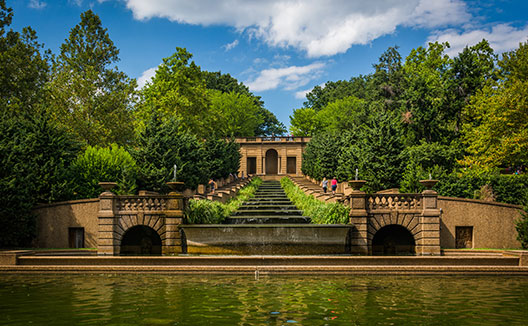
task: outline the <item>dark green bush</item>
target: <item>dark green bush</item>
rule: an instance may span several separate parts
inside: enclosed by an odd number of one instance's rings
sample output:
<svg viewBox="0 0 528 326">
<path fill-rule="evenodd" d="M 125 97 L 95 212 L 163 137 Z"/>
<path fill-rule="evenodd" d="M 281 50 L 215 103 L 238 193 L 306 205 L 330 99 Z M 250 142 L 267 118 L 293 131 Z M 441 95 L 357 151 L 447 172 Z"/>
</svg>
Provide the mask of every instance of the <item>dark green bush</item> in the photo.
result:
<svg viewBox="0 0 528 326">
<path fill-rule="evenodd" d="M 6 118 L 0 119 L 0 197 L 2 201 L 0 208 L 0 247 L 28 246 L 35 233 L 35 220 L 31 209 L 38 203 L 48 203 L 53 201 L 71 199 L 73 192 L 73 186 L 70 175 L 70 163 L 78 153 L 79 146 L 67 132 L 58 126 L 52 123 L 46 115 L 36 114 L 30 116 Z"/>
<path fill-rule="evenodd" d="M 445 196 L 468 198 L 475 198 L 481 188 L 487 185 L 491 187 L 495 196 L 496 201 L 512 204 L 520 205 L 524 205 L 528 198 L 528 175 L 524 174 L 518 175 L 505 175 L 501 174 L 496 170 L 484 171 L 473 169 L 468 169 L 453 172 L 440 179 L 440 181 L 434 188 L 440 195 Z"/>
<path fill-rule="evenodd" d="M 73 176 L 75 181 L 77 198 L 96 198 L 102 191 L 98 183 L 104 181 L 108 181 L 117 182 L 117 187 L 112 191 L 119 195 L 124 194 L 134 194 L 136 190 L 137 169 L 135 161 L 129 153 L 123 148 L 114 143 L 109 147 L 89 146 L 86 150 L 77 157 L 73 164 Z"/>
<path fill-rule="evenodd" d="M 341 203 L 323 203 L 312 196 L 304 193 L 301 189 L 294 185 L 292 181 L 287 177 L 281 178 L 281 184 L 285 192 L 289 198 L 297 207 L 303 211 L 303 214 L 310 217 L 313 224 L 347 224 L 349 221 L 349 209 Z"/>
<path fill-rule="evenodd" d="M 140 189 L 150 190 L 165 193 L 169 191 L 166 182 L 171 181 L 173 177 L 174 164 L 177 166 L 177 181 L 183 181 L 187 188 L 195 189 L 198 184 L 205 184 L 210 177 L 207 160 L 207 154 L 202 143 L 190 132 L 182 128 L 180 122 L 174 118 L 164 121 L 155 113 L 145 129 L 138 137 L 137 147 L 130 151 L 136 162 L 138 169 L 138 185 Z"/>
</svg>

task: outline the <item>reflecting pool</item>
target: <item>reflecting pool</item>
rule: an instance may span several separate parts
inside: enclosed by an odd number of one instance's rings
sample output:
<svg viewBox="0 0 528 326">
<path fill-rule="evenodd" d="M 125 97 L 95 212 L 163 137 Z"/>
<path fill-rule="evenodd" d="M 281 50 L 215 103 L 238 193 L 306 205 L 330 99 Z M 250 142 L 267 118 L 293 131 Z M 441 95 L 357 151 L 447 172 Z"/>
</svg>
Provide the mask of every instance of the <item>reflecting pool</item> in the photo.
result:
<svg viewBox="0 0 528 326">
<path fill-rule="evenodd" d="M 528 325 L 528 277 L 399 276 L 261 276 L 257 279 L 253 276 L 215 276 L 114 274 L 74 275 L 24 275 L 0 274 L 0 325 L 235 325 L 495 325 Z"/>
</svg>

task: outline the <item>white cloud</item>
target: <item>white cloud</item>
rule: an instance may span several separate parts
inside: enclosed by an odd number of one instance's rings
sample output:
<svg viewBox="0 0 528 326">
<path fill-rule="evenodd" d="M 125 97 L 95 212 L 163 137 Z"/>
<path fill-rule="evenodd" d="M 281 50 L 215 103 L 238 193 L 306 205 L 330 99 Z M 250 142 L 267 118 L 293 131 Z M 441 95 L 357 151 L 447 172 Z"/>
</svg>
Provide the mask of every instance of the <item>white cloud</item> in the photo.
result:
<svg viewBox="0 0 528 326">
<path fill-rule="evenodd" d="M 307 94 L 312 91 L 314 87 L 312 87 L 312 88 L 299 91 L 298 91 L 294 94 L 296 99 L 305 99 Z M 325 87 L 325 83 L 323 83 L 319 85 L 322 89 L 323 88 Z"/>
<path fill-rule="evenodd" d="M 30 0 L 28 6 L 30 8 L 39 10 L 45 8 L 47 5 L 47 3 L 43 1 L 37 0 Z"/>
<path fill-rule="evenodd" d="M 239 44 L 239 42 L 237 39 L 235 40 L 234 41 L 223 46 L 225 49 L 225 51 L 229 51 L 235 47 Z"/>
<path fill-rule="evenodd" d="M 317 57 L 343 53 L 355 44 L 366 44 L 379 37 L 394 32 L 398 26 L 436 28 L 465 23 L 471 19 L 463 0 L 369 0 L 331 0 L 327 1 L 313 0 L 300 1 L 296 0 L 279 0 L 259 1 L 237 0 L 226 1 L 206 0 L 149 0 L 125 0 L 129 9 L 133 12 L 135 18 L 142 20 L 154 17 L 160 17 L 179 22 L 206 26 L 214 24 L 232 26 L 242 33 L 262 40 L 271 46 L 296 48 L 306 52 L 309 57 Z"/>
<path fill-rule="evenodd" d="M 245 83 L 250 89 L 252 91 L 258 92 L 277 88 L 281 87 L 287 90 L 293 90 L 306 85 L 312 80 L 316 78 L 321 74 L 321 69 L 326 65 L 321 62 L 316 62 L 309 65 L 303 66 L 293 66 L 282 68 L 274 68 L 262 70 L 254 80 L 246 82 Z"/>
<path fill-rule="evenodd" d="M 520 42 L 525 42 L 528 38 L 528 25 L 523 28 L 516 28 L 508 24 L 498 24 L 487 30 L 482 29 L 460 32 L 455 30 L 437 31 L 428 39 L 428 42 L 448 42 L 452 48 L 446 50 L 446 52 L 449 56 L 453 57 L 457 55 L 467 46 L 475 45 L 483 39 L 486 39 L 494 50 L 498 53 L 504 52 L 518 47 Z"/>
<path fill-rule="evenodd" d="M 146 83 L 151 81 L 151 78 L 155 76 L 155 73 L 158 67 L 154 67 L 149 69 L 148 69 L 142 73 L 142 75 L 137 79 L 138 89 L 139 89 L 143 88 L 146 84 Z"/>
</svg>

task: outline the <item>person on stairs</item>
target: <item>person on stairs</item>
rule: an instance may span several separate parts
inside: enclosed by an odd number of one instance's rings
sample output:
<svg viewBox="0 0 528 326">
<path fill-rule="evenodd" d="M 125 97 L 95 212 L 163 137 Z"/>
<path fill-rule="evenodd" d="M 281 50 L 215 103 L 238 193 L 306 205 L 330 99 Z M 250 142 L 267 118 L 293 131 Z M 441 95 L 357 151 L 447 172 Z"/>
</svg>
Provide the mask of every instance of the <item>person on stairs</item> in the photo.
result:
<svg viewBox="0 0 528 326">
<path fill-rule="evenodd" d="M 325 194 L 327 193 L 328 185 L 328 179 L 327 181 L 326 177 L 324 177 L 322 182 L 321 185 Z"/>
<path fill-rule="evenodd" d="M 336 177 L 335 177 L 331 180 L 331 184 L 332 194 L 335 195 L 337 187 L 338 182 L 337 181 Z"/>
<path fill-rule="evenodd" d="M 217 189 L 217 184 L 214 180 L 214 179 L 211 178 L 208 183 L 209 187 L 210 185 L 211 193 L 214 194 L 215 192 L 216 187 Z"/>
</svg>

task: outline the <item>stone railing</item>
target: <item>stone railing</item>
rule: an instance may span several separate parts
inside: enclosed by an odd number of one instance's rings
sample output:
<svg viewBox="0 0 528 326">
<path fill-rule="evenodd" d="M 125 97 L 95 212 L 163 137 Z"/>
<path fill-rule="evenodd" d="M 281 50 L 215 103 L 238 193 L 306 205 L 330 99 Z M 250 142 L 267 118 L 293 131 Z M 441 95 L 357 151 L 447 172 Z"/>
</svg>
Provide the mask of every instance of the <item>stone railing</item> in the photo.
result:
<svg viewBox="0 0 528 326">
<path fill-rule="evenodd" d="M 422 209 L 422 194 L 408 194 L 396 193 L 394 194 L 374 194 L 367 197 L 367 206 L 369 211 L 376 210 L 394 209 L 399 210 L 418 210 Z"/>
<path fill-rule="evenodd" d="M 116 199 L 117 203 L 116 204 L 117 210 L 121 212 L 128 211 L 163 211 L 167 210 L 167 199 L 162 196 L 158 195 L 150 197 L 142 196 L 117 196 Z"/>
</svg>

